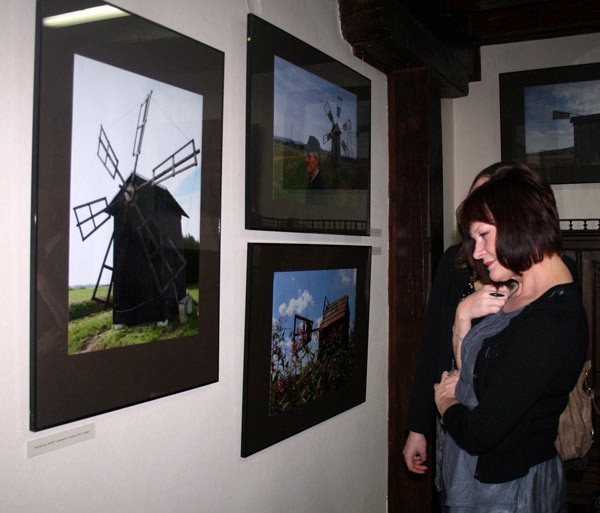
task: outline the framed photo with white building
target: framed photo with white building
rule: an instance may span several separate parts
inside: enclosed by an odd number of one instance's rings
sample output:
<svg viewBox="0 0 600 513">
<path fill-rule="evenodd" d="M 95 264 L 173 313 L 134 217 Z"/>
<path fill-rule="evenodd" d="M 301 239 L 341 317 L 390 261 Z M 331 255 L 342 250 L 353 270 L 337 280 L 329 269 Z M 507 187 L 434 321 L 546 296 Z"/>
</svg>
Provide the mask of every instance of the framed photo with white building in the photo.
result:
<svg viewBox="0 0 600 513">
<path fill-rule="evenodd" d="M 600 64 L 581 65 L 529 70 L 499 74 L 500 92 L 501 135 L 502 159 L 517 161 L 541 168 L 552 184 L 600 182 L 600 83 Z"/>
</svg>

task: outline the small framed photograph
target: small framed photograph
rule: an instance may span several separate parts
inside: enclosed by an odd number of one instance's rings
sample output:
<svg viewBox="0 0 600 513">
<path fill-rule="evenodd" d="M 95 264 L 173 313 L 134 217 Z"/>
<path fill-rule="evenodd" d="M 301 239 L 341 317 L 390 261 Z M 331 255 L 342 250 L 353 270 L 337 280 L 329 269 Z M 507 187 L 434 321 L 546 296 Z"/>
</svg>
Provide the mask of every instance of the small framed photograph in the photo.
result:
<svg viewBox="0 0 600 513">
<path fill-rule="evenodd" d="M 600 135 L 600 64 L 587 64 L 499 74 L 500 92 L 501 133 L 502 159 L 521 162 L 540 167 L 552 184 L 600 182 L 600 146 L 598 142 Z"/>
<path fill-rule="evenodd" d="M 250 13 L 248 17 L 248 35 L 246 167 L 246 228 L 250 229 L 368 235 L 370 206 L 370 80 L 311 46 Z"/>
<path fill-rule="evenodd" d="M 365 401 L 368 339 L 370 270 L 371 248 L 366 246 L 272 244 L 252 243 L 248 245 L 248 262 L 242 444 L 241 456 L 248 456 L 355 406 Z"/>
<path fill-rule="evenodd" d="M 218 381 L 221 151 L 224 53 L 104 2 L 81 0 L 38 0 L 33 173 L 31 389 L 31 429 L 35 431 Z"/>
</svg>

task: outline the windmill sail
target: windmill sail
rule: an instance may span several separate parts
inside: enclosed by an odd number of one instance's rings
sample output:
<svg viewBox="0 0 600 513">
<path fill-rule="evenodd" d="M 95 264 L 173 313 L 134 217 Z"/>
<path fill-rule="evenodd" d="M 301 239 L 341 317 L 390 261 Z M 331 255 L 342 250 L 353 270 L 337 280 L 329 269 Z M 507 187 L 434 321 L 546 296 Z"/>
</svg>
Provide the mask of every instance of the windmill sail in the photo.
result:
<svg viewBox="0 0 600 513">
<path fill-rule="evenodd" d="M 152 174 L 152 179 L 149 183 L 152 185 L 158 184 L 185 171 L 190 168 L 198 165 L 197 155 L 201 152 L 195 146 L 195 141 L 192 139 L 168 157 L 153 169 Z"/>
<path fill-rule="evenodd" d="M 98 140 L 98 144 L 97 155 L 106 170 L 113 179 L 118 175 L 122 184 L 125 181 L 118 168 L 119 161 L 114 151 L 106 133 L 102 125 L 101 124 Z"/>
<path fill-rule="evenodd" d="M 146 98 L 144 102 L 140 105 L 140 109 L 138 115 L 138 119 L 134 142 L 133 152 L 132 154 L 135 158 L 141 153 L 141 149 L 143 141 L 143 137 L 148 114 L 149 106 L 150 98 L 151 100 L 152 90 Z"/>
<path fill-rule="evenodd" d="M 76 225 L 79 230 L 83 241 L 84 241 L 96 231 L 111 218 L 107 211 L 108 204 L 106 197 L 104 197 L 74 207 L 73 209 L 76 219 Z"/>
<path fill-rule="evenodd" d="M 92 296 L 92 300 L 104 304 L 107 309 L 113 306 L 111 299 L 112 298 L 113 280 L 113 267 L 107 263 L 108 258 L 113 244 L 114 238 L 114 232 L 111 236 L 109 243 L 106 250 L 102 265 L 100 269 L 94 290 Z M 102 278 L 103 274 L 106 269 L 111 273 L 111 277 L 109 282 L 107 294 L 105 298 L 98 297 L 98 291 L 101 286 Z"/>
<path fill-rule="evenodd" d="M 136 157 L 133 170 L 133 175 L 136 175 L 139 156 L 141 151 L 144 133 L 147 120 L 150 100 L 153 92 L 151 90 L 144 102 L 140 106 L 136 130 L 134 139 L 134 143 L 132 156 Z"/>
</svg>

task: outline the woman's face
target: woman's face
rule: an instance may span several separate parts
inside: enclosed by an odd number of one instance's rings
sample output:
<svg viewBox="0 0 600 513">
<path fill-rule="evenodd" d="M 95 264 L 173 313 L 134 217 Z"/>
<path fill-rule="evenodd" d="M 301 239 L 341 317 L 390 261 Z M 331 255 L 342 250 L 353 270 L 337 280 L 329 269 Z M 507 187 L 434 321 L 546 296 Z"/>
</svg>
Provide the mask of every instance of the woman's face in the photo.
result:
<svg viewBox="0 0 600 513">
<path fill-rule="evenodd" d="M 470 235 L 475 242 L 473 257 L 476 260 L 481 260 L 488 270 L 490 279 L 496 282 L 502 282 L 507 281 L 514 277 L 514 273 L 510 270 L 502 266 L 498 261 L 496 255 L 496 239 L 497 231 L 495 225 L 485 223 L 477 221 L 471 224 Z"/>
</svg>

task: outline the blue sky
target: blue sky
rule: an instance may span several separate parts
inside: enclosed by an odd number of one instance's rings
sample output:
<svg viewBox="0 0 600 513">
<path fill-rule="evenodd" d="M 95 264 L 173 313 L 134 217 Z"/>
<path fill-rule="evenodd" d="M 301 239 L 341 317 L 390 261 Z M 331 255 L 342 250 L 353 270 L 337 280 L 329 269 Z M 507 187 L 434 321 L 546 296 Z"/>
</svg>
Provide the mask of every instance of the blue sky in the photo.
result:
<svg viewBox="0 0 600 513">
<path fill-rule="evenodd" d="M 95 283 L 113 230 L 112 218 L 83 242 L 76 226 L 72 207 L 103 197 L 110 202 L 119 190 L 120 179 L 113 181 L 96 155 L 100 125 L 103 126 L 119 160 L 119 168 L 125 180 L 131 173 L 134 165 L 132 151 L 140 106 L 152 90 L 142 149 L 136 172 L 144 178 L 151 177 L 153 168 L 191 139 L 195 140 L 196 148 L 201 150 L 203 106 L 203 96 L 75 54 L 74 69 L 70 205 L 69 286 Z M 190 218 L 182 218 L 183 236 L 190 234 L 200 240 L 200 164 L 196 169 L 191 169 L 162 183 L 172 194 Z"/>
<path fill-rule="evenodd" d="M 355 95 L 342 88 L 323 79 L 318 76 L 275 55 L 274 70 L 274 136 L 288 138 L 302 143 L 306 143 L 310 135 L 316 136 L 324 150 L 331 151 L 331 140 L 324 145 L 322 137 L 331 130 L 331 124 L 324 109 L 325 103 L 329 100 L 335 120 L 337 117 L 336 105 L 338 96 L 342 99 L 342 107 L 338 123 L 341 129 L 343 123 L 350 119 L 352 129 L 350 134 L 351 138 L 350 145 L 353 151 L 350 157 L 356 158 L 356 129 L 357 101 Z M 345 134 L 342 140 L 347 141 Z"/>
<path fill-rule="evenodd" d="M 284 317 L 288 318 L 284 326 L 291 331 L 286 331 L 286 339 L 293 328 L 294 315 L 298 314 L 314 321 L 313 328 L 317 328 L 322 320 L 323 304 L 325 295 L 330 303 L 343 295 L 349 295 L 350 321 L 352 327 L 355 321 L 356 269 L 338 269 L 336 270 L 325 270 L 282 272 L 274 272 L 273 291 L 273 305 L 272 316 L 274 321 Z"/>
<path fill-rule="evenodd" d="M 578 82 L 556 84 L 526 87 L 524 93 L 525 115 L 525 136 L 526 152 L 528 153 L 565 148 L 573 146 L 573 127 L 569 119 L 557 120 L 552 120 L 552 111 L 557 110 L 579 115 L 595 114 L 600 113 L 600 81 L 584 81 Z"/>
</svg>

